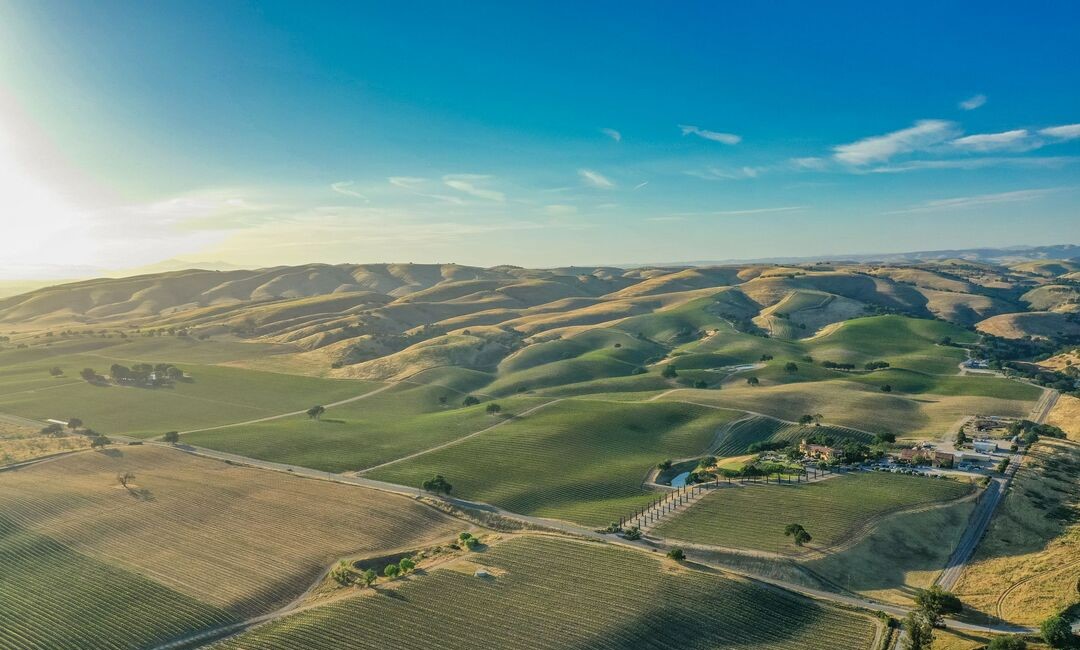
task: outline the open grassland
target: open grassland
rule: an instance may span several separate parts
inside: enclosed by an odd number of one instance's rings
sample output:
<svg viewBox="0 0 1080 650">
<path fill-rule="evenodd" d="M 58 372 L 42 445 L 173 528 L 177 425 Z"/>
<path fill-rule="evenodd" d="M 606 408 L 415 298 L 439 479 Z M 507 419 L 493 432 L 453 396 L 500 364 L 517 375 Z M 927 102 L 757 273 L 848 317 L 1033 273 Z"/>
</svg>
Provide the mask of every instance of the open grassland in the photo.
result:
<svg viewBox="0 0 1080 650">
<path fill-rule="evenodd" d="M 1043 439 L 1030 450 L 1015 478 L 1013 485 L 996 514 L 971 563 L 962 575 L 956 590 L 967 606 L 985 614 L 1018 624 L 1036 624 L 1050 615 L 1080 601 L 1074 586 L 1080 578 L 1080 522 L 1080 447 L 1073 443 Z"/>
<path fill-rule="evenodd" d="M 865 525 L 868 520 L 907 508 L 955 499 L 970 493 L 972 486 L 954 481 L 876 473 L 853 473 L 813 483 L 770 485 L 757 484 L 740 487 L 720 488 L 653 530 L 657 536 L 702 544 L 788 553 L 801 552 L 783 533 L 786 524 L 799 523 L 814 537 L 809 548 L 824 548 L 842 541 Z"/>
<path fill-rule="evenodd" d="M 935 504 L 924 509 L 900 513 L 874 521 L 872 529 L 851 546 L 844 546 L 823 557 L 803 560 L 802 565 L 830 583 L 881 601 L 909 605 L 916 589 L 930 587 L 947 564 L 952 551 L 957 545 L 975 506 L 975 500 L 967 499 L 960 501 Z"/>
<path fill-rule="evenodd" d="M 1035 400 L 925 394 L 910 396 L 886 393 L 867 385 L 845 380 L 835 380 L 795 384 L 753 387 L 736 385 L 719 390 L 682 389 L 667 395 L 661 401 L 685 401 L 756 412 L 787 420 L 796 420 L 804 414 L 822 414 L 827 423 L 875 432 L 891 432 L 903 437 L 940 437 L 961 417 L 975 413 L 1027 418 Z"/>
<path fill-rule="evenodd" d="M 86 448 L 90 445 L 88 437 L 80 435 L 71 435 L 57 437 L 42 435 L 35 432 L 14 434 L 4 432 L 2 423 L 0 423 L 0 467 L 43 456 Z"/>
<path fill-rule="evenodd" d="M 619 403 L 583 399 L 563 401 L 453 446 L 372 471 L 367 477 L 407 485 L 417 485 L 436 474 L 443 474 L 454 486 L 454 496 L 487 502 L 520 513 L 565 519 L 592 526 L 605 525 L 655 496 L 643 491 L 641 484 L 651 467 L 664 459 L 694 456 L 704 453 L 721 425 L 741 415 L 735 412 L 670 403 Z"/>
<path fill-rule="evenodd" d="M 191 381 L 178 381 L 173 386 L 156 388 L 89 384 L 78 377 L 80 370 L 89 367 L 106 376 L 112 363 L 133 362 L 80 353 L 53 357 L 21 359 L 20 350 L 0 352 L 0 411 L 35 420 L 80 418 L 90 427 L 107 434 L 158 435 L 169 430 L 184 430 L 215 426 L 264 417 L 356 396 L 377 388 L 379 384 L 361 381 L 324 379 L 209 365 L 181 364 L 180 368 L 191 376 Z M 64 377 L 49 377 L 49 369 L 56 365 L 64 371 Z M 149 354 L 140 361 L 155 363 L 163 360 Z"/>
<path fill-rule="evenodd" d="M 241 617 L 269 611 L 299 595 L 333 560 L 345 554 L 372 554 L 411 548 L 435 536 L 453 533 L 461 524 L 409 499 L 361 488 L 229 465 L 156 446 L 129 446 L 97 452 L 85 452 L 0 474 L 0 518 L 24 533 L 47 537 L 55 544 L 119 570 L 138 574 L 184 596 Z M 61 593 L 69 589 L 88 589 L 78 569 L 66 573 L 50 586 Z M 127 615 L 121 610 L 98 610 L 104 626 Z M 51 614 L 42 610 L 29 627 L 48 627 Z M 135 477 L 128 488 L 121 486 L 116 476 L 130 471 Z M 139 608 L 137 600 L 126 605 Z"/>
<path fill-rule="evenodd" d="M 1049 424 L 1060 427 L 1072 441 L 1080 441 L 1080 398 L 1062 394 L 1049 414 L 1046 421 Z"/>
<path fill-rule="evenodd" d="M 363 469 L 442 444 L 513 418 L 516 414 L 550 400 L 530 397 L 515 397 L 497 401 L 503 411 L 496 418 L 486 413 L 487 404 L 462 407 L 463 394 L 437 385 L 400 384 L 388 390 L 329 410 L 318 421 L 302 415 L 249 425 L 231 427 L 183 435 L 183 442 L 250 457 L 335 472 Z"/>
<path fill-rule="evenodd" d="M 589 543 L 529 536 L 503 541 L 463 562 L 410 578 L 395 589 L 385 589 L 307 611 L 264 626 L 219 646 L 223 650 L 293 650 L 397 648 L 401 649 L 540 648 L 616 649 L 649 647 L 658 650 L 752 647 L 756 649 L 855 650 L 871 646 L 875 623 L 863 615 L 846 612 L 719 573 L 705 573 L 635 552 Z M 491 578 L 474 577 L 476 567 L 488 568 Z"/>
<path fill-rule="evenodd" d="M 772 442 L 787 441 L 796 446 L 800 440 L 811 435 L 824 434 L 832 437 L 837 441 L 852 440 L 863 443 L 870 443 L 873 439 L 870 434 L 840 427 L 830 426 L 804 426 L 761 416 L 752 416 L 726 424 L 719 432 L 712 453 L 718 456 L 734 456 L 745 454 L 752 443 L 768 441 Z"/>
<path fill-rule="evenodd" d="M 180 637 L 192 631 L 236 622 L 237 618 L 230 613 L 169 588 L 137 573 L 83 554 L 51 537 L 26 530 L 0 512 L 0 627 L 0 648 L 7 650 L 62 650 L 73 648 L 84 650 L 104 650 L 145 648 Z"/>
</svg>

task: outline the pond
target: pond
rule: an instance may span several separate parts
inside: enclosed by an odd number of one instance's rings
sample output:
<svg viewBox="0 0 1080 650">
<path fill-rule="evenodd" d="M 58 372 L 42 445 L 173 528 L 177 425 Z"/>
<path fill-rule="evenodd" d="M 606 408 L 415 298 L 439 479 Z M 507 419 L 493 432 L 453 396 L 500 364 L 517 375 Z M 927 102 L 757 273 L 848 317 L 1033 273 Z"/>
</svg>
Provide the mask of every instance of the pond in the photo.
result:
<svg viewBox="0 0 1080 650">
<path fill-rule="evenodd" d="M 691 473 L 689 472 L 683 472 L 674 477 L 669 484 L 673 487 L 685 487 L 687 484 L 687 480 Z"/>
</svg>

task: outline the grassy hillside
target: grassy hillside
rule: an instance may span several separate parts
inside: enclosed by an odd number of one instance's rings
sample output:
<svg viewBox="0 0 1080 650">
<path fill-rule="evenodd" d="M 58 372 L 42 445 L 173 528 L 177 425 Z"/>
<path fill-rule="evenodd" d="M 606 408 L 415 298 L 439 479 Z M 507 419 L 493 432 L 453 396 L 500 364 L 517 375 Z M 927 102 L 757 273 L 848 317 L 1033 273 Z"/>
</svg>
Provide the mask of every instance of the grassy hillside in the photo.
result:
<svg viewBox="0 0 1080 650">
<path fill-rule="evenodd" d="M 420 385 L 400 384 L 384 392 L 330 410 L 318 421 L 303 415 L 250 425 L 232 427 L 183 435 L 183 442 L 260 459 L 299 465 L 332 472 L 341 472 L 366 468 L 444 443 L 497 424 L 547 400 L 533 397 L 516 397 L 497 401 L 504 411 L 494 418 L 486 413 L 486 404 L 462 407 L 463 394 L 439 385 Z"/>
<path fill-rule="evenodd" d="M 531 537 L 503 541 L 467 562 L 410 578 L 399 588 L 347 599 L 266 625 L 221 646 L 222 650 L 297 650 L 382 648 L 391 647 L 403 649 L 530 648 L 536 647 L 613 649 L 650 647 L 659 650 L 694 648 L 751 647 L 762 650 L 799 647 L 811 650 L 869 648 L 875 628 L 868 617 L 846 612 L 725 575 L 683 568 L 638 553 L 595 544 Z M 472 575 L 477 566 L 487 567 L 492 577 L 482 579 Z"/>
<path fill-rule="evenodd" d="M 971 492 L 972 486 L 953 481 L 875 473 L 855 473 L 808 484 L 755 485 L 719 489 L 653 530 L 660 537 L 720 546 L 790 553 L 799 551 L 783 533 L 785 525 L 792 523 L 802 524 L 813 537 L 810 548 L 827 547 L 842 540 L 866 524 L 869 519 L 903 508 L 957 498 Z"/>
<path fill-rule="evenodd" d="M 456 445 L 367 473 L 367 477 L 407 485 L 418 485 L 435 474 L 443 474 L 453 483 L 455 496 L 487 502 L 516 512 L 565 519 L 591 526 L 603 526 L 652 498 L 640 485 L 648 472 L 657 463 L 665 459 L 704 454 L 720 426 L 740 415 L 734 412 L 670 403 L 613 403 L 588 400 L 566 400 Z"/>
</svg>

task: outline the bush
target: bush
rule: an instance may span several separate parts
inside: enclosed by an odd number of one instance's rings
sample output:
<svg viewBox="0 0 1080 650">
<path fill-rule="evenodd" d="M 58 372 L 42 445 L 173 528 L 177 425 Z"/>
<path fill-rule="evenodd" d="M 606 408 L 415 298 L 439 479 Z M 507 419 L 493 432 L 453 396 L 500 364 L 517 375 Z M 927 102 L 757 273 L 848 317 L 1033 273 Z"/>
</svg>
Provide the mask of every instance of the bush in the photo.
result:
<svg viewBox="0 0 1080 650">
<path fill-rule="evenodd" d="M 679 547 L 674 547 L 668 551 L 667 556 L 669 558 L 676 561 L 683 561 L 686 557 L 684 551 Z"/>
<path fill-rule="evenodd" d="M 997 636 L 987 645 L 988 650 L 1026 650 L 1027 644 L 1023 637 L 1016 635 Z"/>
<path fill-rule="evenodd" d="M 1054 615 L 1042 622 L 1040 626 L 1041 635 L 1044 641 L 1053 648 L 1066 648 L 1072 646 L 1073 636 L 1069 623 L 1061 615 Z"/>
</svg>

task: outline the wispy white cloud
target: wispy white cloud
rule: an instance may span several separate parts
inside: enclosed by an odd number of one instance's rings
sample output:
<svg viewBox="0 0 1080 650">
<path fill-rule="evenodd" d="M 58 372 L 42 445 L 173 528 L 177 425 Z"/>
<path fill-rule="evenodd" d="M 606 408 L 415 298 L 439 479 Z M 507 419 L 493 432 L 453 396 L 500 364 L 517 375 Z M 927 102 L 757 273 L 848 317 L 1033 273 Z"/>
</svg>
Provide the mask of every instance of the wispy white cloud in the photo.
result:
<svg viewBox="0 0 1080 650">
<path fill-rule="evenodd" d="M 501 202 L 505 202 L 505 194 L 501 192 L 478 186 L 481 184 L 490 180 L 492 177 L 488 175 L 468 174 L 456 174 L 443 176 L 443 181 L 446 186 L 458 191 L 474 197 L 490 201 Z"/>
<path fill-rule="evenodd" d="M 388 182 L 392 185 L 402 188 L 411 190 L 416 188 L 427 182 L 427 179 L 418 177 L 400 176 L 393 176 L 388 178 Z"/>
<path fill-rule="evenodd" d="M 819 157 L 801 157 L 789 159 L 789 162 L 794 169 L 816 171 L 825 170 L 828 166 L 828 161 Z"/>
<path fill-rule="evenodd" d="M 942 143 L 958 135 L 958 129 L 954 123 L 942 120 L 920 120 L 910 127 L 881 135 L 868 137 L 851 143 L 834 147 L 834 158 L 842 163 L 857 166 L 885 162 L 897 155 L 923 150 Z"/>
<path fill-rule="evenodd" d="M 706 180 L 740 180 L 757 178 L 761 174 L 769 170 L 767 167 L 744 166 L 743 167 L 731 168 L 710 167 L 703 170 L 690 170 L 683 172 L 687 175 Z"/>
<path fill-rule="evenodd" d="M 589 169 L 580 169 L 578 173 L 581 179 L 586 183 L 594 187 L 605 189 L 612 189 L 616 187 L 615 183 L 600 173 Z"/>
<path fill-rule="evenodd" d="M 1045 189 L 1029 189 L 1006 192 L 947 198 L 928 201 L 908 208 L 892 211 L 886 214 L 912 213 L 917 212 L 931 212 L 945 210 L 954 210 L 1008 203 L 1026 202 L 1039 199 L 1058 191 L 1062 188 L 1047 188 Z"/>
<path fill-rule="evenodd" d="M 611 128 L 602 128 L 600 132 L 609 137 L 616 142 L 621 142 L 622 134 L 618 130 Z"/>
<path fill-rule="evenodd" d="M 355 181 L 341 181 L 330 184 L 331 189 L 335 192 L 347 196 L 360 199 L 365 201 L 369 201 L 368 197 L 361 193 L 351 188 L 355 185 Z"/>
<path fill-rule="evenodd" d="M 1080 138 L 1080 124 L 1069 124 L 1044 128 L 1039 130 L 1039 134 L 1045 136 L 1065 140 Z"/>
<path fill-rule="evenodd" d="M 966 111 L 974 110 L 986 104 L 987 100 L 986 96 L 982 94 L 977 94 L 969 98 L 959 102 L 959 108 Z"/>
<path fill-rule="evenodd" d="M 953 139 L 950 144 L 955 147 L 969 151 L 982 152 L 1005 150 L 1020 151 L 1033 149 L 1041 146 L 1041 142 L 1031 137 L 1031 133 L 1024 128 L 996 133 L 976 134 Z"/>
<path fill-rule="evenodd" d="M 690 135 L 695 135 L 704 139 L 730 145 L 738 144 L 743 139 L 738 135 L 729 133 L 719 132 L 704 129 L 691 125 L 684 125 L 680 124 L 679 127 L 683 136 Z"/>
<path fill-rule="evenodd" d="M 865 170 L 872 173 L 899 173 L 915 171 L 949 169 L 968 170 L 981 169 L 993 167 L 1034 168 L 1059 168 L 1080 161 L 1080 158 L 1071 156 L 1043 157 L 1030 156 L 1024 157 L 1010 156 L 1012 157 L 991 157 L 933 160 L 912 160 L 889 165 L 882 165 Z"/>
</svg>

